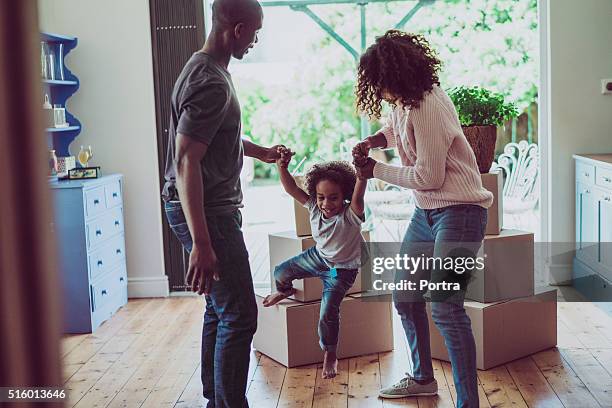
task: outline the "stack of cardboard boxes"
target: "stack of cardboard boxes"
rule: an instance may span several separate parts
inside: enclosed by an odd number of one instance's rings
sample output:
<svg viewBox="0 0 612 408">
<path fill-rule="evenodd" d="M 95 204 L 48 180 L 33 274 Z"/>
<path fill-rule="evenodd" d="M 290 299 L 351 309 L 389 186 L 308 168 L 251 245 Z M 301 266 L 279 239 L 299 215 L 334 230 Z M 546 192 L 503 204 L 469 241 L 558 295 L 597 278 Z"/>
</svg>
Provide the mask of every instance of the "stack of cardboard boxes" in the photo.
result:
<svg viewBox="0 0 612 408">
<path fill-rule="evenodd" d="M 534 237 L 532 233 L 521 231 L 503 229 L 503 175 L 499 173 L 481 174 L 483 186 L 494 194 L 494 201 L 488 212 L 488 220 L 484 242 L 479 256 L 484 256 L 485 269 L 476 271 L 466 293 L 465 309 L 471 320 L 473 332 L 476 343 L 478 369 L 484 370 L 534 353 L 555 346 L 557 338 L 556 322 L 557 318 L 556 291 L 534 294 Z M 449 361 L 448 354 L 442 337 L 430 318 L 431 348 L 433 358 Z"/>
<path fill-rule="evenodd" d="M 263 307 L 263 300 L 267 294 L 276 289 L 273 273 L 276 266 L 315 245 L 311 232 L 308 210 L 294 200 L 294 212 L 295 230 L 269 234 L 270 276 L 270 290 L 257 291 L 258 317 L 258 328 L 253 341 L 255 349 L 288 367 L 323 362 L 323 352 L 319 345 L 318 325 L 323 285 L 319 278 L 307 278 L 294 281 L 295 295 L 271 307 Z M 365 301 L 361 300 L 362 282 L 360 272 L 341 305 L 340 314 L 340 329 L 338 349 L 338 358 L 344 358 L 393 350 L 392 310 L 390 301 Z M 369 233 L 363 232 L 365 241 L 369 240 Z"/>
<path fill-rule="evenodd" d="M 466 294 L 465 308 L 471 320 L 477 351 L 477 367 L 484 370 L 556 345 L 556 291 L 534 294 L 534 235 L 529 232 L 503 229 L 503 178 L 501 173 L 482 174 L 483 186 L 494 194 L 494 204 L 489 208 L 485 239 L 479 256 L 484 256 L 485 268 L 475 272 Z M 262 302 L 270 290 L 260 291 L 257 295 L 259 314 L 257 332 L 254 339 L 254 348 L 288 367 L 322 362 L 323 354 L 319 346 L 317 329 L 321 304 L 322 284 L 318 277 L 294 281 L 295 295 L 271 307 L 264 308 Z M 344 358 L 373 353 L 388 351 L 393 348 L 392 311 L 391 301 L 361 301 L 362 280 L 359 275 L 341 306 L 339 357 Z M 314 245 L 311 235 L 308 211 L 298 203 L 294 202 L 295 231 L 269 234 L 271 290 L 275 290 L 273 271 L 277 265 Z M 449 361 L 443 339 L 430 317 L 431 349 L 433 358 Z"/>
</svg>

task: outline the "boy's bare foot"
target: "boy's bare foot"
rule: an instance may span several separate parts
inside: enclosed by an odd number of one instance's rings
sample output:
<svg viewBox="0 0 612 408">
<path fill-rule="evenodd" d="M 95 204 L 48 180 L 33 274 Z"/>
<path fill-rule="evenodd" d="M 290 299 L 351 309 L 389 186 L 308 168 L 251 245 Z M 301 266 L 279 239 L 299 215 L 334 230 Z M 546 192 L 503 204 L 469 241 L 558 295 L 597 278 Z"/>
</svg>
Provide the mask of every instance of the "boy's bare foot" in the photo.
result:
<svg viewBox="0 0 612 408">
<path fill-rule="evenodd" d="M 284 299 L 285 299 L 294 294 L 297 291 L 293 288 L 291 292 L 292 293 L 286 294 L 279 292 L 274 293 L 267 296 L 266 297 L 263 301 L 263 303 L 264 307 L 268 307 L 276 304 Z"/>
<path fill-rule="evenodd" d="M 325 351 L 322 374 L 324 379 L 329 379 L 334 378 L 337 374 L 338 360 L 335 352 L 329 352 Z"/>
</svg>

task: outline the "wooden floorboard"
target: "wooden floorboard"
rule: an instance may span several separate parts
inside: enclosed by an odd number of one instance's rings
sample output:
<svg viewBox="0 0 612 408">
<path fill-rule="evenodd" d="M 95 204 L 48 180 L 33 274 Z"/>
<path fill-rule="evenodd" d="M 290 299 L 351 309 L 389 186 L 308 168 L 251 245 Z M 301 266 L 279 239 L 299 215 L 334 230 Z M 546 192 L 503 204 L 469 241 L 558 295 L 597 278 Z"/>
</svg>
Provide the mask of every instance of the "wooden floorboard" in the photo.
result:
<svg viewBox="0 0 612 408">
<path fill-rule="evenodd" d="M 590 350 L 586 349 L 567 349 L 561 351 L 563 357 L 568 363 L 573 370 L 602 407 L 612 407 L 612 378 L 609 373 L 592 354 Z"/>
<path fill-rule="evenodd" d="M 277 407 L 288 408 L 308 408 L 312 407 L 314 396 L 317 373 L 317 365 L 308 365 L 287 370 L 283 383 Z"/>
<path fill-rule="evenodd" d="M 287 369 L 280 364 L 264 355 L 261 355 L 260 359 L 247 394 L 250 406 L 264 408 L 277 407 Z"/>
<path fill-rule="evenodd" d="M 348 391 L 349 359 L 344 359 L 339 361 L 338 368 L 339 371 L 337 376 L 332 379 L 322 379 L 322 365 L 318 366 L 316 375 L 315 388 L 312 407 L 315 408 L 340 407 L 346 407 L 348 403 Z"/>
<path fill-rule="evenodd" d="M 584 384 L 569 365 L 556 350 L 548 350 L 533 355 L 532 358 L 543 375 L 559 399 L 565 407 L 599 408 L 599 404 Z"/>
<path fill-rule="evenodd" d="M 512 362 L 507 365 L 510 373 L 520 392 L 528 406 L 532 407 L 563 408 L 563 405 L 551 387 L 542 373 L 538 368 L 535 363 L 529 356 Z"/>
<path fill-rule="evenodd" d="M 67 335 L 62 342 L 65 383 L 69 396 L 68 407 L 171 407 L 188 408 L 205 406 L 200 375 L 200 345 L 203 299 L 199 297 L 174 297 L 165 299 L 146 299 L 132 300 L 93 334 Z M 612 325 L 611 308 L 587 303 L 560 303 L 558 324 L 559 346 L 487 371 L 478 371 L 480 403 L 482 407 L 562 407 L 566 408 L 612 407 Z M 332 380 L 322 379 L 320 364 L 289 369 L 255 350 L 251 351 L 247 397 L 252 407 L 297 407 L 301 408 L 354 407 L 405 407 L 418 408 L 455 406 L 456 394 L 450 363 L 433 360 L 434 373 L 439 385 L 438 396 L 383 401 L 377 397 L 380 387 L 394 383 L 411 371 L 410 357 L 400 321 L 394 314 L 395 351 L 339 360 L 339 376 Z"/>
<path fill-rule="evenodd" d="M 499 408 L 515 407 L 516 408 L 526 408 L 527 405 L 520 392 L 516 384 L 505 366 L 500 366 L 484 371 L 479 371 L 478 375 L 480 383 L 491 406 Z"/>
<path fill-rule="evenodd" d="M 157 311 L 132 322 L 119 332 L 111 341 L 116 339 L 118 343 L 122 343 L 121 337 L 126 337 L 132 340 L 130 344 L 108 370 L 95 380 L 94 384 L 78 402 L 75 406 L 80 408 L 97 407 L 105 407 L 109 405 L 116 395 L 120 393 L 125 386 L 129 386 L 128 381 L 137 369 L 147 358 L 157 343 L 163 336 L 178 312 L 190 304 L 183 302 L 178 298 L 171 298 L 160 301 L 161 307 Z"/>
</svg>

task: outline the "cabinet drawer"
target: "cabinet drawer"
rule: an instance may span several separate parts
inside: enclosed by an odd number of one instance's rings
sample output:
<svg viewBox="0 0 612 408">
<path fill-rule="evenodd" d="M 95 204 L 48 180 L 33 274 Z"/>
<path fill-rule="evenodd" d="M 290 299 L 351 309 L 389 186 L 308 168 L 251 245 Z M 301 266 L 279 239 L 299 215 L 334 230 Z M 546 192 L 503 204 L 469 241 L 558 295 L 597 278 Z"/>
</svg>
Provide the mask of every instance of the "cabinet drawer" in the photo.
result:
<svg viewBox="0 0 612 408">
<path fill-rule="evenodd" d="M 612 170 L 606 168 L 598 167 L 596 170 L 596 184 L 602 187 L 611 189 L 612 191 Z"/>
<path fill-rule="evenodd" d="M 110 307 L 110 313 L 117 309 L 110 304 L 117 303 L 117 307 L 121 304 L 125 293 L 126 293 L 127 281 L 125 265 L 123 265 L 91 285 L 93 299 L 92 300 L 92 311 L 102 310 Z"/>
<path fill-rule="evenodd" d="M 88 256 L 89 274 L 91 280 L 97 279 L 99 277 L 104 275 L 111 265 L 111 261 L 108 257 L 109 252 L 106 247 L 103 247 L 93 252 Z"/>
<path fill-rule="evenodd" d="M 102 242 L 122 232 L 123 232 L 123 216 L 122 207 L 117 207 L 103 214 L 99 217 L 87 223 L 86 228 L 88 247 L 88 249 L 92 249 Z"/>
<path fill-rule="evenodd" d="M 596 193 L 597 200 L 602 202 L 603 203 L 612 204 L 612 191 L 607 191 L 598 189 L 597 188 Z"/>
<path fill-rule="evenodd" d="M 110 236 L 107 230 L 106 224 L 109 222 L 105 218 L 101 217 L 93 220 L 87 223 L 86 227 L 87 241 L 88 249 L 94 248 L 101 242 Z"/>
<path fill-rule="evenodd" d="M 576 181 L 581 183 L 590 184 L 594 184 L 595 178 L 595 167 L 589 164 L 578 162 L 576 164 Z"/>
<path fill-rule="evenodd" d="M 108 258 L 113 266 L 114 265 L 125 259 L 125 248 L 124 235 L 121 235 L 118 240 L 113 240 L 113 245 L 108 247 Z"/>
<path fill-rule="evenodd" d="M 111 233 L 113 235 L 120 233 L 124 231 L 123 216 L 123 207 L 116 207 L 109 212 L 109 216 L 106 219 L 106 227 Z"/>
<path fill-rule="evenodd" d="M 106 203 L 108 208 L 111 208 L 121 204 L 122 202 L 122 198 L 121 183 L 119 179 L 109 184 L 104 187 L 105 189 Z"/>
<path fill-rule="evenodd" d="M 122 260 L 125 258 L 125 254 L 124 235 L 122 234 L 111 240 L 109 243 L 102 246 L 99 249 L 92 251 L 88 257 L 89 270 L 89 274 L 92 281 L 97 279 L 111 269 Z"/>
<path fill-rule="evenodd" d="M 86 213 L 87 217 L 91 217 L 97 215 L 106 210 L 105 195 L 105 191 L 104 187 L 99 187 L 89 190 L 85 191 L 85 203 Z"/>
</svg>

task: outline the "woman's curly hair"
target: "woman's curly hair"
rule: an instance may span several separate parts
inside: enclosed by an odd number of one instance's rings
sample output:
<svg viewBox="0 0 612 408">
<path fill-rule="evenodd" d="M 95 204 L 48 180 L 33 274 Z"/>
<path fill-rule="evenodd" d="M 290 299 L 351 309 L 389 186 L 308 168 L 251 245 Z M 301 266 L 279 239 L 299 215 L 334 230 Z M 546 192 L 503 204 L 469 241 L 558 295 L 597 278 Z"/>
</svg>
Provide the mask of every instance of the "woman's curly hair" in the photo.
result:
<svg viewBox="0 0 612 408">
<path fill-rule="evenodd" d="M 438 73 L 441 67 L 441 63 L 425 38 L 420 35 L 406 33 L 398 30 L 389 30 L 384 35 L 377 38 L 374 44 L 370 46 L 360 58 L 358 70 L 358 83 L 356 88 L 357 110 L 368 115 L 372 119 L 378 119 L 381 115 L 381 104 L 384 90 L 398 98 L 402 105 L 410 109 L 418 108 L 419 102 L 423 100 L 425 93 L 432 90 L 434 84 L 439 84 Z"/>
<path fill-rule="evenodd" d="M 339 185 L 342 191 L 344 200 L 350 201 L 356 184 L 356 173 L 352 165 L 345 161 L 328 161 L 330 162 L 319 163 L 312 166 L 306 175 L 304 183 L 306 191 L 312 200 L 316 199 L 316 187 L 318 183 L 324 180 L 329 180 Z"/>
</svg>

